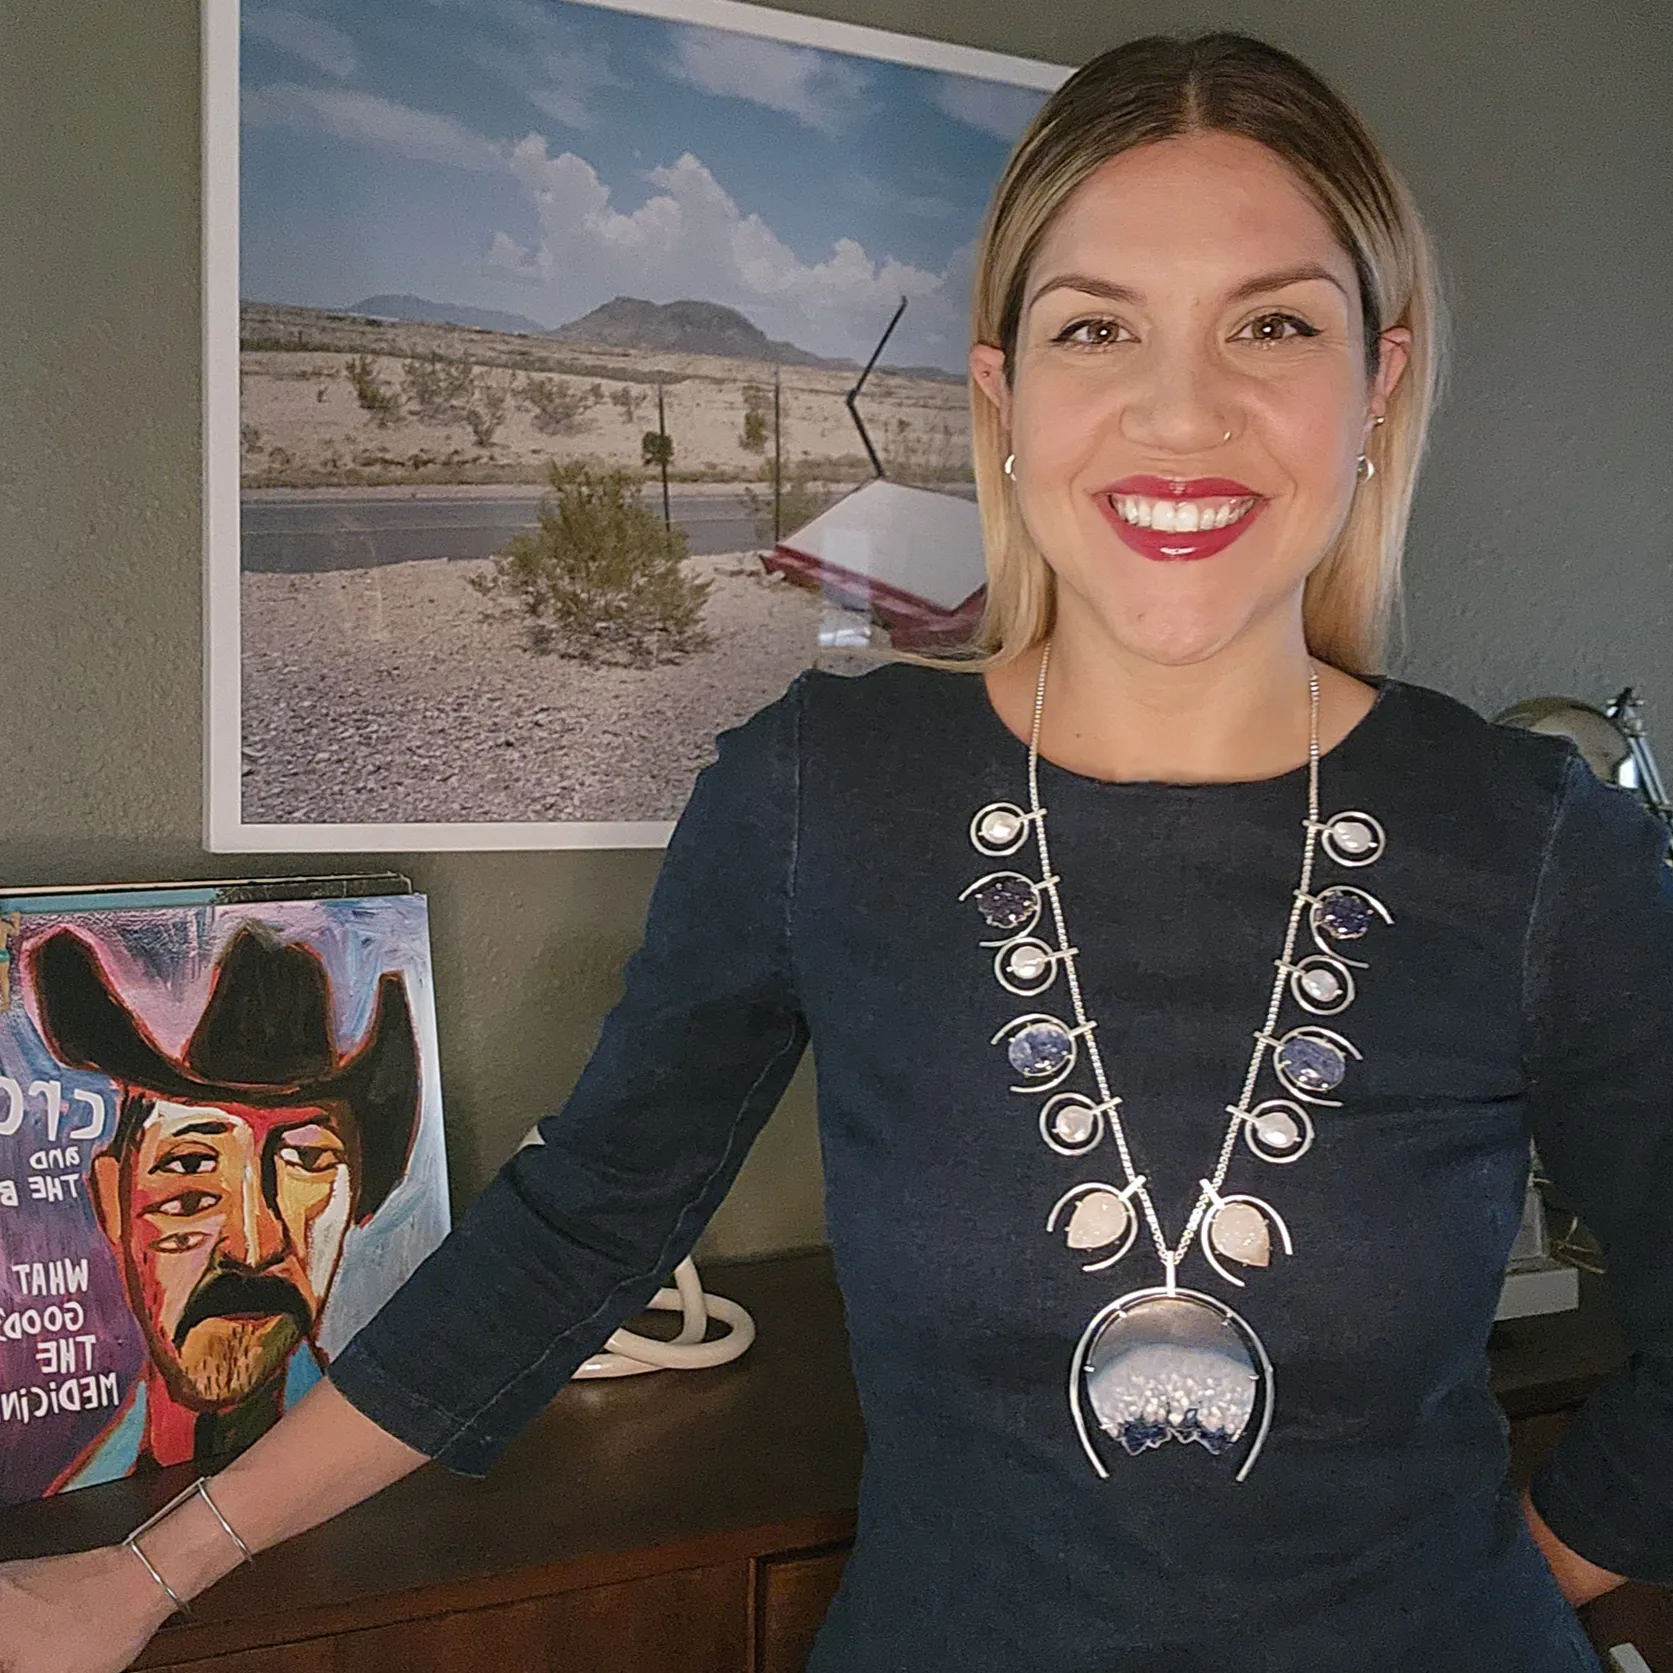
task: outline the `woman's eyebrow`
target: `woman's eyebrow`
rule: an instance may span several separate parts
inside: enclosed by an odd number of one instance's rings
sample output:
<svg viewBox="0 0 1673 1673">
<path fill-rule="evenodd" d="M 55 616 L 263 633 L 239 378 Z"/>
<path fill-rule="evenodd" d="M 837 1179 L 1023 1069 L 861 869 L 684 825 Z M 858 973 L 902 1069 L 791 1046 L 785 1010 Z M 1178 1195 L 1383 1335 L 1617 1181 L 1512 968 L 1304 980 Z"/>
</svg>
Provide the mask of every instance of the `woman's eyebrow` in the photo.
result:
<svg viewBox="0 0 1673 1673">
<path fill-rule="evenodd" d="M 1257 275 L 1240 283 L 1228 293 L 1228 301 L 1237 301 L 1304 281 L 1323 280 L 1335 286 L 1346 297 L 1348 292 L 1334 273 L 1318 263 L 1305 263 L 1297 266 Z M 1119 303 L 1138 303 L 1143 300 L 1142 292 L 1093 275 L 1066 273 L 1046 280 L 1034 290 L 1024 306 L 1031 306 L 1047 293 L 1056 289 L 1071 289 Z"/>
</svg>

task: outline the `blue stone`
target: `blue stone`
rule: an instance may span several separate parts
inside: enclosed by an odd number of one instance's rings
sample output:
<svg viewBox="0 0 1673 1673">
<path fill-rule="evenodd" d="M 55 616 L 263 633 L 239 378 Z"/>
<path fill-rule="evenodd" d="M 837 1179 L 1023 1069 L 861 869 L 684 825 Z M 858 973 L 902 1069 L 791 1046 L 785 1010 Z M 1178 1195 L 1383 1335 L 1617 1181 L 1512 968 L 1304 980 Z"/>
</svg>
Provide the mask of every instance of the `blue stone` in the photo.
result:
<svg viewBox="0 0 1673 1673">
<path fill-rule="evenodd" d="M 1063 1068 L 1070 1060 L 1072 1053 L 1072 1038 L 1063 1026 L 1054 1022 L 1035 1022 L 1021 1029 L 1008 1040 L 1007 1049 L 1009 1061 L 1018 1073 L 1028 1076 L 1037 1076 L 1052 1073 Z"/>
<path fill-rule="evenodd" d="M 1035 889 L 1022 877 L 1002 877 L 984 887 L 974 897 L 979 910 L 990 927 L 1003 931 L 1014 930 L 1029 922 L 1038 910 Z"/>
<path fill-rule="evenodd" d="M 1282 1073 L 1294 1085 L 1308 1091 L 1326 1092 L 1340 1085 L 1345 1075 L 1346 1060 L 1342 1051 L 1330 1043 L 1308 1036 L 1292 1036 L 1283 1041 L 1276 1052 L 1276 1063 Z"/>
<path fill-rule="evenodd" d="M 1329 888 L 1320 896 L 1315 910 L 1317 922 L 1337 939 L 1358 939 L 1368 931 L 1374 920 L 1374 911 L 1364 898 L 1358 894 L 1342 888 Z"/>
</svg>

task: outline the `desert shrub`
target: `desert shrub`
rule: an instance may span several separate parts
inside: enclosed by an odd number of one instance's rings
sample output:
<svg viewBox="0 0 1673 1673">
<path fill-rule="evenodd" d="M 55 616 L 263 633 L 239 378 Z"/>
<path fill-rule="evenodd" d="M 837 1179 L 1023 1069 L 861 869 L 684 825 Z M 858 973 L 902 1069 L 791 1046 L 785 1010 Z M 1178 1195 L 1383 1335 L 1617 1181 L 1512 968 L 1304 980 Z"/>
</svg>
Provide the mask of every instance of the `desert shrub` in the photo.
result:
<svg viewBox="0 0 1673 1673">
<path fill-rule="evenodd" d="M 532 411 L 535 428 L 553 434 L 575 431 L 584 413 L 602 397 L 602 387 L 596 384 L 588 391 L 554 377 L 530 377 L 524 379 L 518 392 L 521 399 Z"/>
<path fill-rule="evenodd" d="M 386 426 L 401 414 L 401 397 L 379 379 L 371 355 L 363 353 L 346 360 L 346 370 L 359 404 L 381 426 Z"/>
<path fill-rule="evenodd" d="M 646 392 L 627 384 L 622 384 L 612 391 L 610 397 L 612 402 L 620 411 L 628 425 L 634 423 L 642 406 L 648 398 Z"/>
<path fill-rule="evenodd" d="M 648 431 L 643 433 L 641 440 L 641 459 L 643 464 L 649 467 L 671 466 L 674 458 L 674 446 L 672 436 L 664 431 Z"/>
<path fill-rule="evenodd" d="M 508 408 L 508 398 L 504 389 L 487 381 L 485 376 L 474 384 L 470 403 L 466 410 L 466 417 L 476 442 L 481 447 L 490 447 Z"/>
<path fill-rule="evenodd" d="M 710 643 L 701 618 L 711 582 L 685 574 L 686 539 L 682 531 L 669 529 L 640 502 L 640 479 L 627 468 L 592 469 L 580 461 L 552 463 L 548 490 L 537 507 L 538 529 L 518 533 L 470 583 L 481 593 L 513 600 L 533 621 L 539 643 L 580 660 L 644 665 L 675 660 Z"/>
<path fill-rule="evenodd" d="M 834 503 L 841 491 L 813 483 L 809 463 L 802 461 L 784 470 L 780 483 L 778 525 L 780 538 L 803 526 Z M 766 486 L 764 492 L 745 485 L 743 493 L 759 545 L 767 549 L 774 545 L 773 463 L 767 460 L 759 473 Z"/>
<path fill-rule="evenodd" d="M 770 392 L 758 385 L 745 385 L 743 391 L 745 408 L 740 435 L 740 446 L 747 451 L 759 454 L 765 449 L 768 434 L 767 419 L 770 408 Z"/>
<path fill-rule="evenodd" d="M 474 368 L 467 362 L 451 360 L 433 352 L 423 356 L 410 358 L 403 361 L 402 388 L 407 400 L 418 416 L 432 420 L 453 420 L 463 416 L 471 399 L 474 385 Z"/>
</svg>

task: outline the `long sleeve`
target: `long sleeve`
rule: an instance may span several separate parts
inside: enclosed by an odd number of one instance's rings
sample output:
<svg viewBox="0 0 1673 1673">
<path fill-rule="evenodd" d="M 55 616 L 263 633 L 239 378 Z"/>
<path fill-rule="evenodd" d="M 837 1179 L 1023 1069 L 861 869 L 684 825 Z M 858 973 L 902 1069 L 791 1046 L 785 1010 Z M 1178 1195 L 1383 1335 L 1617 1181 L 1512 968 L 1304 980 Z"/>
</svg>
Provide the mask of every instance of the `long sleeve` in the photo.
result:
<svg viewBox="0 0 1673 1673">
<path fill-rule="evenodd" d="M 569 1099 L 538 1124 L 542 1143 L 522 1148 L 504 1165 L 446 1239 L 333 1362 L 328 1375 L 345 1397 L 387 1431 L 461 1474 L 482 1474 L 512 1437 L 667 1279 L 725 1196 L 750 1145 L 777 1103 L 808 1041 L 792 977 L 788 928 L 796 850 L 802 677 L 782 697 L 718 738 L 718 758 L 703 769 L 671 838 L 651 897 L 642 944 L 627 964 L 623 990 Z"/>
<path fill-rule="evenodd" d="M 1602 783 L 1576 752 L 1570 756 L 1552 824 L 1529 927 L 1524 993 L 1531 1129 L 1541 1162 L 1605 1250 L 1608 1288 L 1630 1353 L 1629 1362 L 1591 1394 L 1530 1484 L 1532 1502 L 1560 1539 L 1589 1561 L 1638 1581 L 1673 1583 L 1673 868 L 1666 863 L 1667 829 L 1631 791 Z"/>
</svg>

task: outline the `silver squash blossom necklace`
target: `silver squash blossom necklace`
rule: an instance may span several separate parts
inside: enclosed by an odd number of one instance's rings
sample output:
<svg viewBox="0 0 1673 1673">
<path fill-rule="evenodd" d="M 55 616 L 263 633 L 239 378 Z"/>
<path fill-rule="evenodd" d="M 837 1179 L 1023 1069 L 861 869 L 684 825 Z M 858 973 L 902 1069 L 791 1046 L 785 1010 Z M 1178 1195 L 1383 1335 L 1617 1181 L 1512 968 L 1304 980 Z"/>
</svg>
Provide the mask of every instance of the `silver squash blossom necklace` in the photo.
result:
<svg viewBox="0 0 1673 1673">
<path fill-rule="evenodd" d="M 1058 877 L 1053 871 L 1039 786 L 1039 735 L 1051 645 L 1042 649 L 1028 752 L 1028 809 L 1002 800 L 979 808 L 969 824 L 970 843 L 985 857 L 1017 854 L 1031 834 L 1038 850 L 1039 878 L 1012 869 L 989 872 L 961 891 L 999 938 L 985 940 L 999 985 L 1022 999 L 1043 995 L 1063 975 L 1075 1020 L 1030 1010 L 1006 1023 L 989 1043 L 1004 1044 L 1018 1094 L 1038 1099 L 1038 1134 L 1055 1153 L 1077 1159 L 1112 1141 L 1126 1181 L 1084 1180 L 1062 1193 L 1045 1219 L 1047 1233 L 1063 1233 L 1069 1250 L 1094 1256 L 1081 1269 L 1092 1274 L 1114 1267 L 1133 1248 L 1143 1216 L 1162 1266 L 1162 1284 L 1121 1293 L 1096 1312 L 1079 1339 L 1069 1369 L 1069 1407 L 1080 1442 L 1099 1477 L 1109 1477 L 1097 1436 L 1110 1436 L 1131 1457 L 1172 1440 L 1197 1443 L 1217 1457 L 1250 1438 L 1236 1481 L 1250 1473 L 1271 1424 L 1275 1377 L 1267 1351 L 1249 1323 L 1217 1297 L 1179 1284 L 1179 1269 L 1200 1229 L 1204 1259 L 1225 1283 L 1245 1287 L 1223 1261 L 1264 1268 L 1271 1258 L 1274 1231 L 1285 1255 L 1294 1253 L 1289 1231 L 1276 1209 L 1256 1196 L 1221 1191 L 1239 1140 L 1262 1162 L 1289 1165 L 1308 1153 L 1315 1132 L 1308 1106 L 1341 1107 L 1332 1096 L 1360 1054 L 1346 1037 L 1323 1025 L 1303 1024 L 1275 1033 L 1286 992 L 1311 1016 L 1337 1016 L 1355 997 L 1354 970 L 1368 967 L 1340 950 L 1392 916 L 1380 901 L 1357 886 L 1335 882 L 1315 894 L 1313 875 L 1318 848 L 1343 868 L 1371 865 L 1385 852 L 1385 831 L 1372 815 L 1355 809 L 1319 819 L 1319 677 L 1311 659 L 1308 802 L 1302 860 L 1270 998 L 1211 1178 L 1200 1179 L 1201 1191 L 1177 1245 L 1165 1240 L 1145 1176 L 1138 1172 L 1081 990 Z M 1065 1088 L 1084 1054 L 1097 1093 Z M 1253 1103 L 1262 1069 L 1269 1064 L 1281 1092 Z M 1304 919 L 1316 950 L 1296 959 L 1296 940 Z"/>
</svg>

